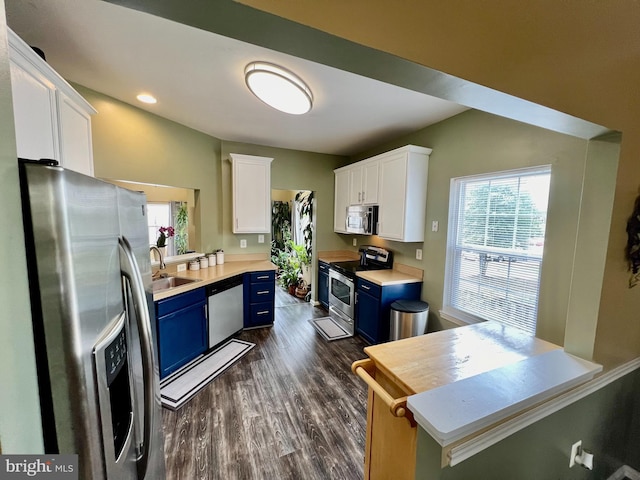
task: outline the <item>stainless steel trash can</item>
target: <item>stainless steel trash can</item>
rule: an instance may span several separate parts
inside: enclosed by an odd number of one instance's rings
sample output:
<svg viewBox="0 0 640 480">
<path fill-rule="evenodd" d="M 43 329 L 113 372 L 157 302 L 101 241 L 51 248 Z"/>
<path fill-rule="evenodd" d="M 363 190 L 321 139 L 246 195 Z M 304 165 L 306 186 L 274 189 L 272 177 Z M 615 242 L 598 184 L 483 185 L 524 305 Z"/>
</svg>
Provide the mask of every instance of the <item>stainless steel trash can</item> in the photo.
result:
<svg viewBox="0 0 640 480">
<path fill-rule="evenodd" d="M 421 335 L 425 333 L 427 328 L 429 308 L 429 304 L 423 301 L 409 300 L 398 300 L 391 303 L 390 320 L 390 341 Z"/>
</svg>

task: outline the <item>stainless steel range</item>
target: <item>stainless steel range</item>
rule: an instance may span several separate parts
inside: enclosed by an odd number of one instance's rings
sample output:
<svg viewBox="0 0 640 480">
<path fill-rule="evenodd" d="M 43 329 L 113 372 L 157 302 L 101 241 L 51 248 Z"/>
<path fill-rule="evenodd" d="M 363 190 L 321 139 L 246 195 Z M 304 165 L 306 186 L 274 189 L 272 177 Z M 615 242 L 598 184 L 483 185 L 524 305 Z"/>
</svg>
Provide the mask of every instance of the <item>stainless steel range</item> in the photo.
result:
<svg viewBox="0 0 640 480">
<path fill-rule="evenodd" d="M 337 262 L 330 263 L 329 278 L 329 311 L 331 318 L 351 335 L 355 334 L 355 279 L 357 271 L 385 269 L 392 268 L 393 262 L 392 252 L 379 247 L 369 246 L 360 248 L 360 260 Z"/>
</svg>

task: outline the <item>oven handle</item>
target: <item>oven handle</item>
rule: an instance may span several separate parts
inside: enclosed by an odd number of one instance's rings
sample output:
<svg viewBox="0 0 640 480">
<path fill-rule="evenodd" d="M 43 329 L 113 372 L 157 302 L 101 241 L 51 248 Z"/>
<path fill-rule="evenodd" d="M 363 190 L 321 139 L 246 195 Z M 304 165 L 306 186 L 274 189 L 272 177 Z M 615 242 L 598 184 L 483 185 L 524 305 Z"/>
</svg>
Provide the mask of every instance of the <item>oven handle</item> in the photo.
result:
<svg viewBox="0 0 640 480">
<path fill-rule="evenodd" d="M 376 393 L 389 408 L 392 415 L 396 417 L 405 417 L 412 427 L 416 427 L 416 423 L 411 412 L 407 408 L 407 396 L 395 399 L 375 380 L 371 374 L 375 369 L 375 363 L 370 359 L 365 359 L 354 362 L 351 367 L 352 371 L 358 376 L 363 379 L 368 386 Z"/>
</svg>

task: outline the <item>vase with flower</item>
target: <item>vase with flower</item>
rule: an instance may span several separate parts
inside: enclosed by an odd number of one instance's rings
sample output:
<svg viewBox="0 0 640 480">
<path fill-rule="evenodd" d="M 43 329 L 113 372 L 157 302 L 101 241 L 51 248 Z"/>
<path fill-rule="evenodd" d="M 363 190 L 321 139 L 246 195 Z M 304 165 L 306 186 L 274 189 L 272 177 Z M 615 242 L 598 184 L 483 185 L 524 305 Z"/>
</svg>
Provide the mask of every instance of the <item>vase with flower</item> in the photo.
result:
<svg viewBox="0 0 640 480">
<path fill-rule="evenodd" d="M 159 228 L 159 234 L 158 238 L 156 242 L 156 246 L 161 250 L 165 258 L 167 254 L 167 239 L 173 237 L 175 234 L 175 229 L 171 226 L 165 227 L 163 226 Z"/>
</svg>

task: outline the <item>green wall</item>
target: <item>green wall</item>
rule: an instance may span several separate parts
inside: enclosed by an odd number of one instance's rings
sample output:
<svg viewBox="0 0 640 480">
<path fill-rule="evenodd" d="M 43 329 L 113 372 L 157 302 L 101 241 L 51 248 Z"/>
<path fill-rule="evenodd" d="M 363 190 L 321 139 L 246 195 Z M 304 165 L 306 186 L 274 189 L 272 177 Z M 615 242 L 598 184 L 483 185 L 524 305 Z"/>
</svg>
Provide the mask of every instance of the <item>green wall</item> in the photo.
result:
<svg viewBox="0 0 640 480">
<path fill-rule="evenodd" d="M 3 240 L 4 248 L 0 249 L 0 262 L 4 273 L 0 280 L 0 369 L 0 453 L 42 453 L 43 449 L 32 327 L 25 254 L 15 137 L 9 68 L 7 36 L 4 2 L 0 2 L 0 113 L 0 201 L 3 206 L 2 220 L 4 225 Z"/>
<path fill-rule="evenodd" d="M 471 479 L 504 480 L 537 480 L 558 479 L 569 480 L 588 479 L 599 480 L 608 478 L 622 465 L 626 464 L 638 470 L 640 466 L 638 447 L 640 443 L 640 408 L 638 400 L 640 393 L 640 371 L 636 370 L 606 387 L 512 435 L 455 466 L 441 469 L 440 462 L 441 447 L 420 427 L 418 436 L 416 480 L 467 480 Z M 571 445 L 581 439 L 585 449 L 594 454 L 594 470 L 590 471 L 578 466 L 569 469 L 569 456 Z"/>
<path fill-rule="evenodd" d="M 565 330 L 571 307 L 574 319 L 570 325 L 573 336 L 566 340 L 572 351 L 588 358 L 593 349 L 598 303 L 584 299 L 594 299 L 600 291 L 606 238 L 597 238 L 597 228 L 580 236 L 587 224 L 608 225 L 617 164 L 617 148 L 609 162 L 598 162 L 602 148 L 587 141 L 472 110 L 350 158 L 227 141 L 206 135 L 78 85 L 79 90 L 99 112 L 93 119 L 94 159 L 96 177 L 161 184 L 195 189 L 197 233 L 191 247 L 206 252 L 222 247 L 227 253 L 265 253 L 269 251 L 270 235 L 265 235 L 265 244 L 258 244 L 258 235 L 233 235 L 232 230 L 231 170 L 229 152 L 272 157 L 272 189 L 313 190 L 316 196 L 316 250 L 356 249 L 351 242 L 384 246 L 394 251 L 396 262 L 424 269 L 423 300 L 430 302 L 430 330 L 455 326 L 439 316 L 444 290 L 445 262 L 450 179 L 454 177 L 547 164 L 553 165 L 544 263 L 542 275 L 537 336 L 558 344 L 565 344 Z M 333 232 L 334 169 L 351 161 L 355 161 L 407 144 L 423 145 L 433 149 L 429 166 L 425 242 L 405 243 L 386 241 L 378 238 L 337 234 Z M 590 311 L 589 332 L 586 336 L 582 325 Z M 415 260 L 415 248 L 423 248 L 423 261 Z M 430 232 L 432 220 L 439 220 L 439 232 Z M 240 249 L 240 239 L 247 239 L 247 249 Z M 577 262 L 581 270 L 577 277 L 574 271 Z M 601 259 L 598 265 L 588 259 Z M 591 208 L 586 219 L 585 206 Z"/>
<path fill-rule="evenodd" d="M 328 250 L 343 249 L 345 244 L 340 235 L 333 233 L 334 177 L 332 170 L 347 163 L 347 158 L 341 156 L 313 153 L 234 142 L 222 141 L 222 159 L 223 225 L 224 245 L 225 251 L 236 253 L 269 252 L 270 235 L 265 235 L 265 242 L 263 246 L 257 243 L 257 235 L 234 235 L 231 230 L 232 223 L 231 176 L 231 167 L 229 153 L 236 153 L 269 157 L 274 158 L 271 167 L 271 189 L 290 190 L 310 190 L 315 192 L 316 218 L 315 242 L 314 249 L 319 250 Z M 241 238 L 247 239 L 248 249 L 239 249 L 239 242 Z"/>
<path fill-rule="evenodd" d="M 99 178 L 131 181 L 195 189 L 195 216 L 192 220 L 200 234 L 193 239 L 190 246 L 198 251 L 211 251 L 220 241 L 219 213 L 217 191 L 212 186 L 220 183 L 220 140 L 94 91 L 78 85 L 73 86 L 98 112 L 92 119 L 92 126 L 95 176 Z"/>
<path fill-rule="evenodd" d="M 588 141 L 542 129 L 474 110 L 469 110 L 451 118 L 358 155 L 353 160 L 359 160 L 407 144 L 425 146 L 433 149 L 429 163 L 425 239 L 424 243 L 403 243 L 387 241 L 372 237 L 372 243 L 388 247 L 396 253 L 394 261 L 424 269 L 423 299 L 430 304 L 430 330 L 454 326 L 439 316 L 438 312 L 442 306 L 444 285 L 450 180 L 455 177 L 548 164 L 552 165 L 552 174 L 544 261 L 542 273 L 537 337 L 563 345 L 568 302 L 569 302 L 588 146 Z M 601 167 L 599 174 L 606 174 L 608 194 L 602 198 L 602 212 L 597 212 L 605 217 L 610 213 L 617 164 L 615 160 Z M 423 248 L 423 261 L 415 260 L 415 248 Z M 431 221 L 439 221 L 439 232 L 431 232 Z M 601 248 L 603 253 L 607 246 L 605 241 Z"/>
<path fill-rule="evenodd" d="M 198 251 L 209 252 L 222 247 L 227 253 L 268 253 L 270 249 L 270 235 L 265 235 L 265 244 L 258 244 L 258 235 L 234 235 L 231 230 L 232 223 L 231 170 L 228 153 L 240 153 L 274 158 L 271 169 L 272 189 L 314 190 L 316 198 L 316 250 L 332 250 L 344 248 L 348 240 L 333 232 L 333 193 L 334 185 L 333 170 L 349 162 L 346 157 L 314 153 L 220 140 L 79 85 L 73 85 L 98 111 L 92 120 L 95 177 L 113 180 L 123 180 L 194 189 L 196 194 L 195 216 L 196 234 L 190 246 Z M 239 249 L 240 238 L 247 240 L 247 249 Z"/>
</svg>

